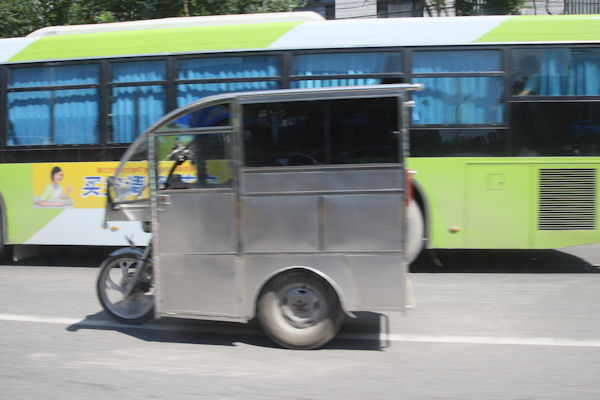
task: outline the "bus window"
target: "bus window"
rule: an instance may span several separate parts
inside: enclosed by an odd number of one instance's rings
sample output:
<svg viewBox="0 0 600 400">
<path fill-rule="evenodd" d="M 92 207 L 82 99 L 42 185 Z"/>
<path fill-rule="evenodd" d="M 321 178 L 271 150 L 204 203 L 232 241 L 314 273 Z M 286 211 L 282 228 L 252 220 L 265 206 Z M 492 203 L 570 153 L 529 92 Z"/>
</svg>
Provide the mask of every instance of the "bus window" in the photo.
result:
<svg viewBox="0 0 600 400">
<path fill-rule="evenodd" d="M 180 107 L 206 96 L 229 92 L 267 90 L 280 88 L 279 76 L 281 72 L 280 57 L 276 56 L 238 56 L 236 57 L 194 58 L 181 60 L 179 64 L 178 77 L 180 84 L 177 85 L 177 105 Z M 258 81 L 254 78 L 266 78 Z M 243 81 L 250 78 L 250 81 Z"/>
<path fill-rule="evenodd" d="M 533 48 L 531 49 L 517 49 L 512 51 L 512 68 L 511 72 L 513 84 L 513 94 L 519 96 L 531 95 L 544 96 L 555 96 L 596 95 L 600 94 L 600 49 L 594 48 L 573 48 L 539 49 Z"/>
<path fill-rule="evenodd" d="M 97 89 L 69 89 L 65 90 L 49 90 L 8 92 L 8 113 L 9 125 L 7 146 L 33 145 L 55 145 L 94 144 L 99 142 L 99 97 Z"/>
<path fill-rule="evenodd" d="M 114 85 L 111 89 L 111 111 L 109 124 L 112 128 L 112 143 L 127 143 L 131 142 L 164 114 L 166 110 L 166 91 L 164 85 L 150 84 L 141 86 L 132 84 L 139 82 L 160 82 L 166 80 L 166 61 L 145 61 L 143 62 L 120 62 L 112 64 L 112 81 Z"/>
<path fill-rule="evenodd" d="M 81 85 L 92 86 L 99 82 L 99 66 L 95 64 L 85 64 L 81 65 L 55 66 L 28 68 L 14 68 L 10 69 L 8 101 L 8 116 L 9 124 L 7 146 L 95 144 L 99 142 L 99 92 L 97 88 L 81 87 Z"/>
<path fill-rule="evenodd" d="M 504 122 L 504 108 L 503 104 L 504 82 L 501 72 L 501 52 L 496 50 L 479 50 L 475 51 L 418 51 L 413 54 L 413 83 L 421 83 L 426 88 L 421 92 L 417 92 L 413 95 L 416 105 L 413 111 L 413 124 L 417 125 L 432 124 L 498 124 Z M 470 77 L 470 73 L 478 73 Z M 480 76 L 487 73 L 490 76 Z"/>
<path fill-rule="evenodd" d="M 329 87 L 363 85 L 370 85 L 388 82 L 401 83 L 402 59 L 402 53 L 394 52 L 362 52 L 358 53 L 340 53 L 306 54 L 295 55 L 293 62 L 293 74 L 297 79 L 291 81 L 291 88 L 306 88 Z M 386 78 L 361 77 L 360 74 L 387 74 Z M 337 75 L 331 78 L 317 77 L 324 75 Z"/>
<path fill-rule="evenodd" d="M 521 156 L 600 156 L 600 103 L 594 102 L 513 102 L 511 106 L 511 114 L 512 138 L 514 155 Z"/>
<path fill-rule="evenodd" d="M 426 129 L 416 128 L 411 130 L 410 141 L 410 152 L 412 157 L 455 157 L 468 156 L 472 157 L 491 156 L 507 156 L 507 129 L 481 128 L 460 128 Z"/>
</svg>

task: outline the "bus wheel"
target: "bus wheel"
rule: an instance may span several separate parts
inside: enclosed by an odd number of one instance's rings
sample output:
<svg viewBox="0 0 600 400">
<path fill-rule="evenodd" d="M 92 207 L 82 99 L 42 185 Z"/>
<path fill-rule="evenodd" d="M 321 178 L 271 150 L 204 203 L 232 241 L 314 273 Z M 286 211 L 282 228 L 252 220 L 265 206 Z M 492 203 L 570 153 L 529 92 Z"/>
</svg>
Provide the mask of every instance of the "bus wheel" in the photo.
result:
<svg viewBox="0 0 600 400">
<path fill-rule="evenodd" d="M 110 257 L 100 266 L 100 270 L 96 285 L 98 298 L 104 310 L 113 318 L 121 323 L 139 324 L 153 317 L 154 311 L 154 291 L 152 270 L 150 265 L 136 288 L 132 290 L 131 295 L 125 298 L 124 293 L 127 282 L 132 278 L 139 253 L 129 252 Z"/>
<path fill-rule="evenodd" d="M 0 260 L 1 262 L 6 254 L 7 247 L 4 243 L 4 238 L 2 226 L 2 216 L 0 212 Z"/>
<path fill-rule="evenodd" d="M 422 212 L 419 206 L 415 201 L 411 201 L 410 205 L 407 208 L 407 239 L 406 246 L 407 262 L 412 263 L 419 255 L 422 251 L 424 246 L 424 221 Z"/>
<path fill-rule="evenodd" d="M 313 349 L 323 346 L 336 335 L 343 321 L 343 315 L 338 297 L 332 287 L 322 279 L 310 273 L 302 271 L 293 271 L 276 276 L 267 283 L 260 295 L 257 307 L 258 320 L 264 332 L 275 342 L 283 347 L 294 349 Z"/>
</svg>

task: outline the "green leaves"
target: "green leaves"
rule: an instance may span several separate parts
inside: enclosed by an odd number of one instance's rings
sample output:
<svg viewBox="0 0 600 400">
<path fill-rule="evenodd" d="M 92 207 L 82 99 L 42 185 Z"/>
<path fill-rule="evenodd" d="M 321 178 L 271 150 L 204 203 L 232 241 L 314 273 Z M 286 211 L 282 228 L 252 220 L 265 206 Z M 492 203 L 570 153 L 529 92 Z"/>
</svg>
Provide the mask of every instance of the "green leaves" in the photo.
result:
<svg viewBox="0 0 600 400">
<path fill-rule="evenodd" d="M 103 23 L 185 16 L 236 14 L 292 11 L 306 4 L 307 0 L 151 0 L 0 0 L 0 37 L 17 37 L 24 36 L 37 29 L 47 26 Z"/>
</svg>

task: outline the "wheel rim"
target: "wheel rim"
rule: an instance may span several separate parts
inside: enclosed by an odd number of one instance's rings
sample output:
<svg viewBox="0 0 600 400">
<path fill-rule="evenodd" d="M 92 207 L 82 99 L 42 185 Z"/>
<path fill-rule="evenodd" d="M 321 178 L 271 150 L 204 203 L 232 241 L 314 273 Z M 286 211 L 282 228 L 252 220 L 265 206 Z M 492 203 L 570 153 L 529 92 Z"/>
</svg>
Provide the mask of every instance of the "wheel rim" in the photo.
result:
<svg viewBox="0 0 600 400">
<path fill-rule="evenodd" d="M 325 299 L 319 292 L 308 286 L 307 285 L 287 287 L 280 291 L 279 298 L 279 304 L 281 312 L 285 320 L 291 325 L 297 328 L 306 328 L 314 325 L 323 319 L 326 312 L 326 306 Z"/>
<path fill-rule="evenodd" d="M 101 280 L 101 289 L 100 294 L 106 307 L 115 315 L 122 318 L 132 320 L 143 317 L 151 311 L 154 305 L 154 290 L 151 273 L 145 273 L 137 287 L 131 293 L 128 297 L 124 296 L 126 285 L 132 278 L 137 260 L 134 258 L 122 258 L 115 261 L 111 268 L 105 268 L 103 276 Z"/>
</svg>

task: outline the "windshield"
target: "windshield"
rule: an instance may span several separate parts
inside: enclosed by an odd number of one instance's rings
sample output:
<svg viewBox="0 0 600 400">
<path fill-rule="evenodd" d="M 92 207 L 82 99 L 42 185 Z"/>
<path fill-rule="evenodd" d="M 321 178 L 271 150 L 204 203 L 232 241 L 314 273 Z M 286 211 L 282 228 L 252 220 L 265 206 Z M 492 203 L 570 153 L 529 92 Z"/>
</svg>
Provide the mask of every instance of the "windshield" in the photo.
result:
<svg viewBox="0 0 600 400">
<path fill-rule="evenodd" d="M 148 200 L 150 195 L 149 186 L 148 140 L 145 134 L 130 148 L 121 161 L 115 176 L 111 178 L 111 185 L 109 185 L 110 195 L 113 202 L 118 203 L 133 201 Z"/>
</svg>

